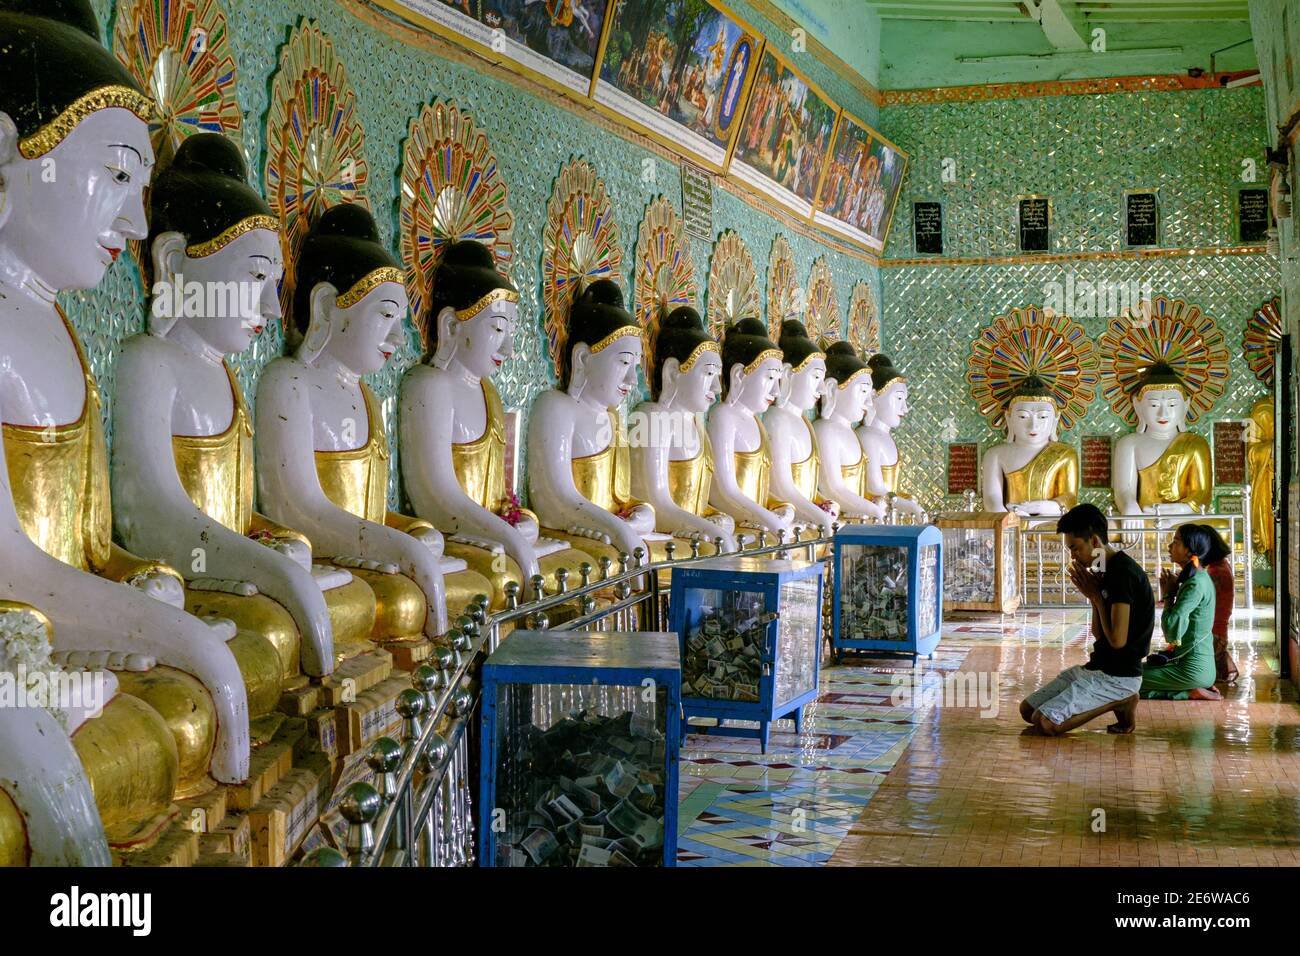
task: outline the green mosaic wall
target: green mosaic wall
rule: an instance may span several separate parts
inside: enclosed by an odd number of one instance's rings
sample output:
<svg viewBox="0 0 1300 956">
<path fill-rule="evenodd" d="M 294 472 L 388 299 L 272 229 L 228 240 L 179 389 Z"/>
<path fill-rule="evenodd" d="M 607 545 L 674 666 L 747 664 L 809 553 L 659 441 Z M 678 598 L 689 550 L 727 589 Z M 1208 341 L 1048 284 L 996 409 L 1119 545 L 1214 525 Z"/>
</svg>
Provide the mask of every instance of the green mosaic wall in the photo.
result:
<svg viewBox="0 0 1300 956">
<path fill-rule="evenodd" d="M 365 153 L 370 170 L 369 199 L 383 236 L 395 251 L 401 153 L 409 122 L 425 103 L 442 97 L 472 112 L 497 153 L 515 217 L 516 280 L 523 294 L 515 358 L 496 379 L 506 405 L 527 408 L 538 392 L 554 383 L 541 320 L 540 277 L 545 210 L 556 174 L 572 156 L 591 160 L 608 186 L 623 241 L 624 285 L 629 301 L 636 234 L 647 204 L 662 193 L 680 207 L 680 173 L 677 165 L 519 87 L 399 41 L 361 21 L 333 0 L 225 0 L 237 68 L 245 149 L 259 183 L 265 159 L 265 125 L 271 79 L 291 30 L 306 16 L 316 20 L 333 41 L 357 96 L 359 116 L 366 132 Z M 145 306 L 136 265 L 124 254 L 96 291 L 66 297 L 65 306 L 86 343 L 105 398 L 105 415 L 111 414 L 116 348 L 122 339 L 145 328 Z M 737 230 L 749 246 L 765 290 L 766 264 L 774 234 L 784 231 L 793 246 L 798 276 L 806 277 L 815 258 L 825 254 L 836 279 L 842 313 L 854 283 L 865 276 L 879 289 L 876 268 L 787 230 L 779 220 L 714 187 L 714 230 Z M 403 372 L 418 361 L 418 335 L 410 326 L 408 347 L 394 356 L 385 370 L 369 380 L 382 403 L 390 438 L 396 453 L 396 393 Z M 251 402 L 262 367 L 284 351 L 280 327 L 272 326 L 234 364 Z M 874 108 L 840 77 L 808 56 L 797 61 L 817 84 L 858 114 L 874 117 Z M 707 281 L 711 243 L 692 239 L 692 251 L 701 292 Z M 734 9 L 757 28 L 789 43 L 770 21 L 742 2 Z M 108 38 L 116 2 L 95 0 Z M 396 468 L 391 489 L 393 505 L 400 505 Z M 646 168 L 654 170 L 652 182 L 643 175 Z"/>
<path fill-rule="evenodd" d="M 1073 96 L 885 108 L 881 122 L 887 134 L 910 152 L 912 161 L 887 248 L 892 259 L 913 257 L 910 202 L 921 199 L 943 201 L 947 257 L 996 257 L 1016 254 L 1015 196 L 1028 193 L 1049 194 L 1053 203 L 1052 251 L 1061 255 L 1121 250 L 1120 202 L 1124 188 L 1160 187 L 1163 216 L 1163 245 L 1174 248 L 1232 245 L 1231 189 L 1240 183 L 1242 158 L 1254 158 L 1262 177 L 1266 137 L 1262 90 L 1245 88 L 1227 91 Z M 1188 299 L 1216 316 L 1233 359 L 1228 394 L 1194 428 L 1209 437 L 1211 419 L 1242 418 L 1263 390 L 1240 358 L 1242 329 L 1253 308 L 1280 288 L 1278 260 L 1261 255 L 1015 264 L 898 266 L 882 268 L 884 346 L 912 383 L 912 412 L 896 435 L 907 462 L 944 462 L 946 440 L 979 441 L 983 449 L 1001 440 L 977 413 L 964 380 L 970 344 L 993 317 L 1020 305 L 1044 303 L 1051 284 L 1074 280 L 1151 283 L 1152 292 Z M 1086 421 L 1062 439 L 1077 444 L 1080 434 L 1122 435 L 1128 429 L 1098 394 Z M 943 467 L 910 467 L 907 482 L 926 502 L 948 505 Z M 1105 317 L 1079 319 L 1096 339 L 1105 330 Z M 956 160 L 956 183 L 941 182 L 943 158 Z M 1111 501 L 1107 491 L 1083 495 L 1103 507 Z"/>
<path fill-rule="evenodd" d="M 988 256 L 1014 252 L 1013 197 L 1024 192 L 1047 192 L 1054 200 L 1054 252 L 1092 252 L 1119 249 L 1119 196 L 1129 186 L 1161 186 L 1165 245 L 1178 247 L 1228 244 L 1231 240 L 1230 190 L 1247 155 L 1263 166 L 1264 102 L 1260 90 L 1066 97 L 876 109 L 836 73 L 809 56 L 795 61 L 838 102 L 870 120 L 913 156 L 887 251 L 892 258 L 911 256 L 910 201 L 919 198 L 944 200 L 949 255 Z M 540 319 L 541 234 L 553 177 L 572 155 L 592 160 L 608 184 L 623 238 L 625 285 L 629 284 L 637 229 L 646 204 L 660 192 L 680 202 L 679 172 L 661 157 L 508 83 L 398 41 L 357 20 L 343 5 L 321 0 L 227 0 L 244 118 L 244 145 L 260 178 L 268 93 L 281 46 L 302 16 L 314 17 L 331 36 L 357 93 L 371 172 L 369 196 L 385 238 L 395 234 L 401 148 L 410 118 L 435 97 L 455 100 L 486 128 L 510 187 L 524 316 L 516 342 L 517 358 L 504 370 L 500 385 L 506 403 L 525 407 L 552 381 Z M 1156 291 L 1190 299 L 1218 316 L 1234 356 L 1239 350 L 1241 324 L 1252 307 L 1279 287 L 1278 263 L 1265 256 L 1022 265 L 893 267 L 880 270 L 787 230 L 802 277 L 818 255 L 827 255 L 844 309 L 857 279 L 870 280 L 881 308 L 885 345 L 913 382 L 913 412 L 897 436 L 909 462 L 930 464 L 908 470 L 913 489 L 930 505 L 942 503 L 944 440 L 977 439 L 987 446 L 998 439 L 974 412 L 964 381 L 966 354 L 979 328 L 1003 310 L 1044 299 L 1044 284 L 1067 277 L 1113 281 L 1150 280 Z M 97 291 L 67 298 L 68 312 L 83 334 L 111 411 L 115 350 L 121 339 L 144 328 L 145 307 L 135 264 L 124 255 Z M 750 246 L 763 285 L 772 237 L 783 224 L 723 189 L 714 189 L 714 230 L 735 229 Z M 417 360 L 414 329 L 409 344 L 372 383 L 383 402 L 390 435 L 395 437 L 395 396 L 401 374 Z M 282 334 L 273 326 L 237 362 L 241 382 L 252 399 L 260 369 L 283 349 Z M 1261 389 L 1235 359 L 1233 387 L 1211 417 L 1241 417 Z M 1121 433 L 1124 427 L 1099 397 L 1083 432 Z M 790 38 L 743 0 L 732 6 L 759 29 L 787 46 Z M 691 240 L 700 286 L 707 277 L 710 243 Z M 957 160 L 957 183 L 940 183 L 941 159 Z M 95 0 L 108 35 L 114 0 Z M 654 181 L 642 180 L 645 159 L 653 160 Z M 1104 323 L 1099 319 L 1085 322 L 1098 335 Z"/>
</svg>

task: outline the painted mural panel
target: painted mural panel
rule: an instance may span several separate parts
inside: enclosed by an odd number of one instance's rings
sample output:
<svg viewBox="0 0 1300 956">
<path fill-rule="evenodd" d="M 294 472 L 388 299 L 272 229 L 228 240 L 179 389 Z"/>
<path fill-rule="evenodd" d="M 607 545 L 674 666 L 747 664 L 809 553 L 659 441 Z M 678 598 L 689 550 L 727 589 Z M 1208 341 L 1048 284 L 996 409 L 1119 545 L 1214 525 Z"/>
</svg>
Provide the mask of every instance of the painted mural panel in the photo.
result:
<svg viewBox="0 0 1300 956">
<path fill-rule="evenodd" d="M 831 147 L 837 120 L 837 109 L 828 98 L 791 65 L 769 48 L 765 50 L 756 75 L 730 169 L 731 176 L 747 186 L 767 194 L 805 216 L 810 216 L 825 162 Z"/>
<path fill-rule="evenodd" d="M 721 170 L 740 119 L 746 90 L 761 43 L 758 36 L 728 11 L 705 0 L 625 0 L 616 4 L 603 49 L 601 69 L 593 93 L 597 102 L 674 147 L 685 147 L 714 169 Z"/>
<path fill-rule="evenodd" d="M 817 224 L 877 252 L 882 250 L 894 212 L 908 162 L 907 155 L 869 126 L 845 112 L 842 116 L 822 181 L 815 220 Z"/>
<path fill-rule="evenodd" d="M 439 34 L 477 46 L 506 57 L 533 74 L 575 93 L 586 95 L 593 75 L 609 0 L 375 0 L 378 4 Z"/>
</svg>

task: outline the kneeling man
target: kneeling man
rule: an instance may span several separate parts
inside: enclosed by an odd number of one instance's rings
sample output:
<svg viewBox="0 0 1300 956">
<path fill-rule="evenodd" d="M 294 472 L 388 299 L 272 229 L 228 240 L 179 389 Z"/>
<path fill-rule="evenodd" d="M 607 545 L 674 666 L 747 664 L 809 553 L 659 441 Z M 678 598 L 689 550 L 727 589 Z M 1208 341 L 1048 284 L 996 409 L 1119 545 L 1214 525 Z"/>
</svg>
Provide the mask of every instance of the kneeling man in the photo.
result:
<svg viewBox="0 0 1300 956">
<path fill-rule="evenodd" d="M 1118 720 L 1107 729 L 1112 733 L 1131 733 L 1135 727 L 1136 708 L 1142 676 L 1142 662 L 1149 650 L 1154 624 L 1154 597 L 1146 572 L 1128 555 L 1109 546 L 1107 520 L 1097 507 L 1086 503 L 1069 510 L 1058 521 L 1057 531 L 1063 534 L 1072 558 L 1070 579 L 1091 604 L 1094 644 L 1088 663 L 1071 667 L 1020 702 L 1021 716 L 1044 735 L 1063 734 L 1113 710 Z"/>
</svg>

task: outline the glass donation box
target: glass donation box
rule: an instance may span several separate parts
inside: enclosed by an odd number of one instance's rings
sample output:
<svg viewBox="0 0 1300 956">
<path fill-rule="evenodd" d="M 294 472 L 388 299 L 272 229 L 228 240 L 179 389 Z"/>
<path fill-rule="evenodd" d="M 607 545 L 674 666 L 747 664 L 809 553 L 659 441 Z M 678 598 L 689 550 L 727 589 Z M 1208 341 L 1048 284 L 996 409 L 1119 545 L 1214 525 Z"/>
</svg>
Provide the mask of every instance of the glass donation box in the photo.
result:
<svg viewBox="0 0 1300 956">
<path fill-rule="evenodd" d="M 716 718 L 716 727 L 684 726 L 682 730 L 757 738 L 766 753 L 772 721 L 791 717 L 797 734 L 802 728 L 802 709 L 817 695 L 822 633 L 823 563 L 738 556 L 727 556 L 672 569 L 670 620 L 680 643 L 684 717 Z M 757 722 L 758 727 L 738 726 L 728 721 Z"/>
<path fill-rule="evenodd" d="M 480 842 L 482 865 L 512 867 L 675 866 L 676 852 L 681 693 L 677 639 L 669 632 L 513 631 L 482 667 Z"/>
<path fill-rule="evenodd" d="M 861 525 L 842 528 L 833 540 L 832 649 L 838 661 L 845 650 L 876 650 L 930 656 L 939 642 L 943 593 L 943 533 L 933 525 L 890 526 Z"/>
<path fill-rule="evenodd" d="M 1005 614 L 1014 612 L 1020 604 L 1020 563 L 1019 544 L 1021 521 L 1019 516 L 1010 512 L 953 512 L 938 516 L 935 523 L 942 530 L 944 543 L 943 606 L 945 610 L 986 611 Z"/>
</svg>

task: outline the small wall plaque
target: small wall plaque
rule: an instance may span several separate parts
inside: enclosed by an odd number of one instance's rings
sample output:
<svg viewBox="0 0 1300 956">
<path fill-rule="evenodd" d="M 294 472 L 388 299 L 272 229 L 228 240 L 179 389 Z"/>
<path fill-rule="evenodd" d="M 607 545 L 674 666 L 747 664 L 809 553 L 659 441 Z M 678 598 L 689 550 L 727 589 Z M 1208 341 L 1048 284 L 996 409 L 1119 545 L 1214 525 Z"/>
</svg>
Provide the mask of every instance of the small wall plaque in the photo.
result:
<svg viewBox="0 0 1300 956">
<path fill-rule="evenodd" d="M 1242 243 L 1257 243 L 1265 241 L 1270 222 L 1269 194 L 1266 188 L 1243 188 L 1238 191 L 1235 206 L 1238 241 Z"/>
<path fill-rule="evenodd" d="M 1084 435 L 1081 440 L 1081 483 L 1083 487 L 1094 488 L 1111 488 L 1111 466 L 1112 456 L 1111 437 L 1107 435 Z"/>
<path fill-rule="evenodd" d="M 978 444 L 974 442 L 959 442 L 948 444 L 948 467 L 947 471 L 948 485 L 948 494 L 959 495 L 968 490 L 978 491 Z"/>
<path fill-rule="evenodd" d="M 1018 221 L 1019 249 L 1023 252 L 1050 252 L 1050 200 L 1044 196 L 1023 196 L 1018 198 Z"/>
<path fill-rule="evenodd" d="M 941 203 L 932 201 L 913 201 L 913 223 L 914 245 L 916 254 L 926 254 L 941 255 L 943 251 L 943 212 Z"/>
<path fill-rule="evenodd" d="M 1154 247 L 1160 245 L 1160 220 L 1158 194 L 1155 190 L 1127 190 L 1124 196 L 1125 244 L 1127 248 Z"/>
<path fill-rule="evenodd" d="M 714 240 L 712 212 L 713 186 L 711 173 L 688 162 L 682 162 L 681 167 L 682 193 L 682 220 L 685 231 L 691 235 L 710 242 Z"/>
<path fill-rule="evenodd" d="M 1219 421 L 1213 423 L 1213 438 L 1214 480 L 1215 484 L 1242 484 L 1245 480 L 1245 466 L 1246 448 L 1244 440 L 1245 425 L 1239 421 Z"/>
</svg>

